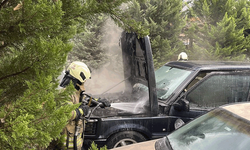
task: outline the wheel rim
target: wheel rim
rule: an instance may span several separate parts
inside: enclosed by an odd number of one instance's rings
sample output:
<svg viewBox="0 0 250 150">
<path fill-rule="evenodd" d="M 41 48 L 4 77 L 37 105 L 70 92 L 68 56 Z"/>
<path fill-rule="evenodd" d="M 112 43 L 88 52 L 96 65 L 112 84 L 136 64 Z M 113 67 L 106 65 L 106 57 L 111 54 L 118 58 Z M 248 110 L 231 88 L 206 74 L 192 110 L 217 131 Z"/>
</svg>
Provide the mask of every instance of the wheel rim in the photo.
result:
<svg viewBox="0 0 250 150">
<path fill-rule="evenodd" d="M 123 139 L 119 141 L 115 144 L 114 148 L 119 147 L 120 147 L 132 144 L 137 143 L 135 140 L 131 139 Z"/>
</svg>

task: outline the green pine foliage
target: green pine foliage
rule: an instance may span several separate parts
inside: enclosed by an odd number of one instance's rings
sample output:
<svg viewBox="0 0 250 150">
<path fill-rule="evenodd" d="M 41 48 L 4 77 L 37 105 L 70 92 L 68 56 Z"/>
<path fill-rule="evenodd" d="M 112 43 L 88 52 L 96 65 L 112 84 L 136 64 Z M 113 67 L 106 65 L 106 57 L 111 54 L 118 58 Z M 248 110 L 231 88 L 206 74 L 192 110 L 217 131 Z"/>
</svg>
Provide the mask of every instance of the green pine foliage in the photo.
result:
<svg viewBox="0 0 250 150">
<path fill-rule="evenodd" d="M 64 13 L 62 9 L 62 2 L 43 1 L 43 0 L 35 2 L 27 0 L 22 2 L 18 1 L 7 2 L 5 5 L 1 5 L 1 9 L 0 14 L 1 18 L 0 29 L 1 34 L 0 37 L 1 44 L 0 49 L 0 86 L 1 90 L 0 107 L 0 116 L 1 120 L 0 125 L 0 149 L 36 149 L 39 147 L 46 147 L 52 139 L 58 137 L 63 128 L 67 122 L 70 113 L 76 106 L 61 105 L 69 99 L 68 92 L 73 90 L 73 88 L 66 91 L 61 92 L 57 90 L 58 82 L 56 78 L 59 74 L 66 59 L 67 53 L 72 49 L 72 45 L 65 42 L 72 34 L 60 35 L 62 20 Z M 19 4 L 20 8 L 15 9 Z M 76 31 L 70 31 L 73 33 Z M 63 41 L 61 37 L 64 37 Z"/>
<path fill-rule="evenodd" d="M 76 35 L 72 40 L 74 44 L 73 51 L 70 52 L 68 56 L 68 62 L 75 61 L 81 61 L 86 62 L 89 67 L 95 69 L 96 69 L 100 66 L 101 66 L 105 63 L 107 59 L 107 55 L 104 53 L 108 50 L 102 46 L 103 40 L 104 37 L 106 33 L 104 32 L 103 28 L 107 20 L 107 15 L 105 15 L 101 14 L 92 19 L 86 24 L 85 31 Z"/>
<path fill-rule="evenodd" d="M 0 3 L 0 94 L 0 149 L 33 149 L 44 148 L 48 146 L 52 140 L 55 140 L 60 137 L 60 133 L 67 122 L 70 112 L 75 109 L 78 105 L 69 106 L 64 104 L 69 100 L 69 96 L 74 90 L 73 85 L 64 90 L 58 88 L 59 83 L 58 78 L 66 62 L 68 53 L 71 51 L 74 45 L 70 40 L 78 33 L 82 33 L 86 24 L 97 14 L 104 13 L 114 17 L 117 16 L 122 16 L 119 11 L 119 7 L 125 0 L 112 1 L 80 0 L 39 0 L 35 1 L 29 0 L 25 0 L 21 1 L 17 0 L 2 0 Z M 127 19 L 120 19 L 118 23 L 127 27 L 131 27 L 130 30 L 139 30 L 135 26 L 121 21 Z"/>
<path fill-rule="evenodd" d="M 193 45 L 189 56 L 192 59 L 196 59 L 223 60 L 244 60 L 249 53 L 249 37 L 245 38 L 243 33 L 245 29 L 250 29 L 250 15 L 249 2 L 246 0 L 241 0 L 237 1 L 231 0 L 194 0 L 191 9 L 192 14 L 190 18 L 190 23 L 193 24 L 189 26 L 186 34 L 193 40 Z"/>
<path fill-rule="evenodd" d="M 185 47 L 183 43 L 179 38 L 181 31 L 184 26 L 184 22 L 185 18 L 183 18 L 181 10 L 183 5 L 182 0 L 147 0 L 141 3 L 134 1 L 129 5 L 129 9 L 128 13 L 132 16 L 133 19 L 138 20 L 145 29 L 149 31 L 149 36 L 151 41 L 152 51 L 154 59 L 154 64 L 156 68 L 171 60 L 176 60 L 179 53 L 183 51 Z"/>
</svg>

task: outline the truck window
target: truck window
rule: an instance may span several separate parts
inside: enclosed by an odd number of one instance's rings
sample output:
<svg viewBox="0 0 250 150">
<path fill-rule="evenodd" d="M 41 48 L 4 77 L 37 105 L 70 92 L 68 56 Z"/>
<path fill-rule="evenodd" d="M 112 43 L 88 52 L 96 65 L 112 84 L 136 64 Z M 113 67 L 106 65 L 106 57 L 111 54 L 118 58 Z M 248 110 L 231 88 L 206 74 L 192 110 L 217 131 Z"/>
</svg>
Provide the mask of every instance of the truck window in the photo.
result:
<svg viewBox="0 0 250 150">
<path fill-rule="evenodd" d="M 189 89 L 199 81 L 203 79 L 208 73 L 209 75 L 209 72 L 200 72 L 195 78 L 195 79 L 191 81 L 189 85 L 187 87 L 185 91 L 189 90 Z"/>
<path fill-rule="evenodd" d="M 192 92 L 188 93 L 186 98 L 190 103 L 190 109 L 202 108 L 207 109 L 211 109 L 213 108 L 224 104 L 237 102 L 248 101 L 249 90 L 250 86 L 250 76 L 246 75 L 232 74 L 216 74 L 211 76 L 205 80 L 191 91 Z"/>
<path fill-rule="evenodd" d="M 162 100 L 166 100 L 185 79 L 190 75 L 192 71 L 183 69 L 166 66 L 163 66 L 156 71 L 155 72 L 156 83 L 157 97 Z"/>
</svg>

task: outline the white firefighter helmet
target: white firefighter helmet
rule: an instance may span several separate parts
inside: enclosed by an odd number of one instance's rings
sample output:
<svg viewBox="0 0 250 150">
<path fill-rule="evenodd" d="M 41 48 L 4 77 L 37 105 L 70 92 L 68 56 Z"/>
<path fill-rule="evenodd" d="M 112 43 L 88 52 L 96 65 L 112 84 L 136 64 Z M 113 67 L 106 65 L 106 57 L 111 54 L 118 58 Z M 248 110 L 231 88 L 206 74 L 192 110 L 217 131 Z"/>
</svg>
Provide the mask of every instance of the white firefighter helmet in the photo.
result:
<svg viewBox="0 0 250 150">
<path fill-rule="evenodd" d="M 178 61 L 187 61 L 188 60 L 188 56 L 185 52 L 181 52 L 178 56 L 177 62 Z"/>
</svg>

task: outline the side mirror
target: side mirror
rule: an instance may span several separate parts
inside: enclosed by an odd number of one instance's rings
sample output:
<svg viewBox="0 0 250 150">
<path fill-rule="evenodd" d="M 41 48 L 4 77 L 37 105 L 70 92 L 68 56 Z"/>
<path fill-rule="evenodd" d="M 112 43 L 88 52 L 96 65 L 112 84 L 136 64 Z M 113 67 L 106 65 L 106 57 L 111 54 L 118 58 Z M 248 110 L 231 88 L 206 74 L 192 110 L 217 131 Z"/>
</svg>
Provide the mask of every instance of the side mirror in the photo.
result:
<svg viewBox="0 0 250 150">
<path fill-rule="evenodd" d="M 180 99 L 179 101 L 173 104 L 175 110 L 180 111 L 189 111 L 189 101 L 188 101 L 185 99 Z"/>
</svg>

